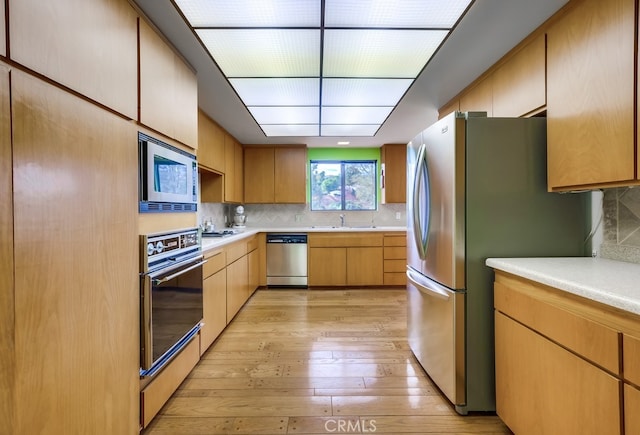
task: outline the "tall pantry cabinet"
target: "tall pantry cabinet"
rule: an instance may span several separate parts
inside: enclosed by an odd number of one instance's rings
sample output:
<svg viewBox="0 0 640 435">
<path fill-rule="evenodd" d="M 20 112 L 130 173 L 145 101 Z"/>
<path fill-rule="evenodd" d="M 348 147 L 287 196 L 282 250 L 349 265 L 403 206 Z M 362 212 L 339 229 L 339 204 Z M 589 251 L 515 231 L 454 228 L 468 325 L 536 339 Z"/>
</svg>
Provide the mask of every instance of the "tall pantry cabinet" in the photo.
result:
<svg viewBox="0 0 640 435">
<path fill-rule="evenodd" d="M 137 177 L 137 14 L 126 0 L 60 1 L 10 0 L 0 7 L 0 160 L 0 364 L 0 432 L 21 435 L 43 433 L 137 434 L 139 430 L 139 325 Z M 5 29 L 10 32 L 6 48 Z"/>
</svg>

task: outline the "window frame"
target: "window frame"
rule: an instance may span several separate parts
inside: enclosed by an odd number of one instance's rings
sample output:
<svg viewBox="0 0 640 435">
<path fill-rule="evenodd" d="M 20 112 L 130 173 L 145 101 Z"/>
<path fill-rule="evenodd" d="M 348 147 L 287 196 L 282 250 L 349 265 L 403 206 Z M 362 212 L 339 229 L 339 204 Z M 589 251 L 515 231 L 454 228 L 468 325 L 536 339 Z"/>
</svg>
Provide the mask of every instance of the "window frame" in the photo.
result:
<svg viewBox="0 0 640 435">
<path fill-rule="evenodd" d="M 347 211 L 352 212 L 367 211 L 369 212 L 378 210 L 378 188 L 377 184 L 379 167 L 379 161 L 373 158 L 361 159 L 337 159 L 331 158 L 327 159 L 318 158 L 309 160 L 310 175 L 309 180 L 309 210 L 315 212 L 323 212 L 332 211 L 343 212 Z M 340 164 L 340 209 L 318 209 L 314 208 L 313 186 L 313 164 Z M 372 189 L 373 193 L 373 208 L 364 208 L 352 209 L 346 208 L 347 201 L 345 191 L 346 184 L 345 167 L 349 164 L 369 164 L 373 165 L 372 171 L 373 177 Z"/>
</svg>

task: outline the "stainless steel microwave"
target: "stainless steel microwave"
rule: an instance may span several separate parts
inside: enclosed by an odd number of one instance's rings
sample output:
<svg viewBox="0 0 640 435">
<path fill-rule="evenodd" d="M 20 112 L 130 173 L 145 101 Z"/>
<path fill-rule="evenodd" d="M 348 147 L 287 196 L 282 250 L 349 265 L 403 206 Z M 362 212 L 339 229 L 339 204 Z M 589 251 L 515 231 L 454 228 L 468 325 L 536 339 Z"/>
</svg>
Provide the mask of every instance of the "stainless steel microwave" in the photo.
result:
<svg viewBox="0 0 640 435">
<path fill-rule="evenodd" d="M 153 138 L 143 133 L 139 133 L 139 212 L 143 213 L 162 212 L 192 212 L 197 211 L 198 179 L 196 156 L 178 148 Z"/>
</svg>

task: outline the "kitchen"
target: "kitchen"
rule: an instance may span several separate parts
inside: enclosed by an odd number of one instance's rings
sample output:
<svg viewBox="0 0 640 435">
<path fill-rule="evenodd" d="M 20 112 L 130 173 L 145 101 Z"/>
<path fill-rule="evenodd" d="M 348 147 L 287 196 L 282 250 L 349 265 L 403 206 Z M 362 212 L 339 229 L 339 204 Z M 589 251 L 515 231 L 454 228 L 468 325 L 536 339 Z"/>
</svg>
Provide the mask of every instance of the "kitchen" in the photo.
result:
<svg viewBox="0 0 640 435">
<path fill-rule="evenodd" d="M 132 145 L 139 129 L 155 136 L 158 132 L 179 143 L 197 143 L 197 130 L 181 130 L 184 115 L 188 126 L 197 123 L 197 98 L 182 104 L 195 107 L 192 113 L 153 114 L 153 107 L 167 108 L 142 86 L 138 92 L 145 103 L 138 107 L 137 12 L 126 2 L 69 2 L 69 14 L 57 14 L 59 6 L 27 1 L 1 3 L 4 18 L 0 38 L 3 77 L 2 144 L 2 290 L 0 306 L 3 354 L 0 358 L 1 385 L 0 416 L 8 433 L 51 433 L 102 430 L 106 433 L 133 433 L 138 431 L 138 369 L 137 306 L 138 268 L 138 235 L 184 225 L 178 215 L 137 216 L 137 157 Z M 615 119 L 625 124 L 616 129 L 600 128 L 606 133 L 608 146 L 634 144 L 635 83 L 634 42 L 629 57 L 616 51 L 630 49 L 619 41 L 628 40 L 629 20 L 621 20 L 624 25 L 615 27 L 628 38 L 614 36 L 605 47 L 590 43 L 601 60 L 579 72 L 591 71 L 607 78 L 585 86 L 581 74 L 567 73 L 560 100 L 583 98 L 578 107 L 615 108 L 615 113 L 597 119 L 586 117 L 587 123 Z M 638 164 L 633 164 L 632 173 L 601 179 L 593 168 L 579 181 L 561 178 L 570 172 L 560 168 L 553 186 L 581 186 L 604 190 L 604 195 L 594 194 L 594 221 L 602 214 L 601 242 L 594 242 L 599 257 L 638 262 L 638 196 L 636 188 Z M 423 117 L 421 128 L 437 118 L 436 109 L 450 102 L 464 112 L 464 101 L 477 100 L 472 110 L 485 110 L 482 100 L 497 108 L 497 93 L 485 100 L 489 75 L 481 74 L 499 59 L 484 61 L 486 65 L 464 84 L 453 90 Z M 260 215 L 273 222 L 279 213 L 307 216 L 307 208 L 265 206 L 247 209 L 249 222 Z M 621 17 L 635 17 L 634 2 L 585 2 L 570 2 L 595 7 L 596 3 L 618 5 Z M 598 84 L 621 102 L 597 104 L 589 99 L 604 95 L 595 91 Z M 162 70 L 182 84 L 195 82 L 192 72 Z M 577 164 L 598 166 L 604 155 L 594 151 L 592 160 Z M 548 87 L 546 105 L 550 120 L 552 112 L 552 89 Z M 618 23 L 619 17 L 598 13 L 593 16 Z M 551 62 L 547 67 L 548 86 L 558 83 L 558 76 L 549 76 Z M 217 216 L 215 205 L 201 217 Z M 396 208 L 386 214 L 394 224 Z M 478 75 L 480 79 L 467 86 Z"/>
</svg>

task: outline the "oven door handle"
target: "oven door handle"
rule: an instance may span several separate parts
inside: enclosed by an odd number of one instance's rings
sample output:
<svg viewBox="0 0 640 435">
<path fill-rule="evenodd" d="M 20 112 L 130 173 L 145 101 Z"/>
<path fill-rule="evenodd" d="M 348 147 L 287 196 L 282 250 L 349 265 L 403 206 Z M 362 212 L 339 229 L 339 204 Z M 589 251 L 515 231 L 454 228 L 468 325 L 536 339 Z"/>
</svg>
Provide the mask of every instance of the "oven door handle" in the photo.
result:
<svg viewBox="0 0 640 435">
<path fill-rule="evenodd" d="M 169 281 L 181 275 L 199 267 L 208 262 L 208 260 L 203 260 L 191 266 L 181 270 L 180 271 L 162 278 L 158 279 L 153 279 L 152 281 L 154 285 L 158 285 L 165 282 Z"/>
</svg>

